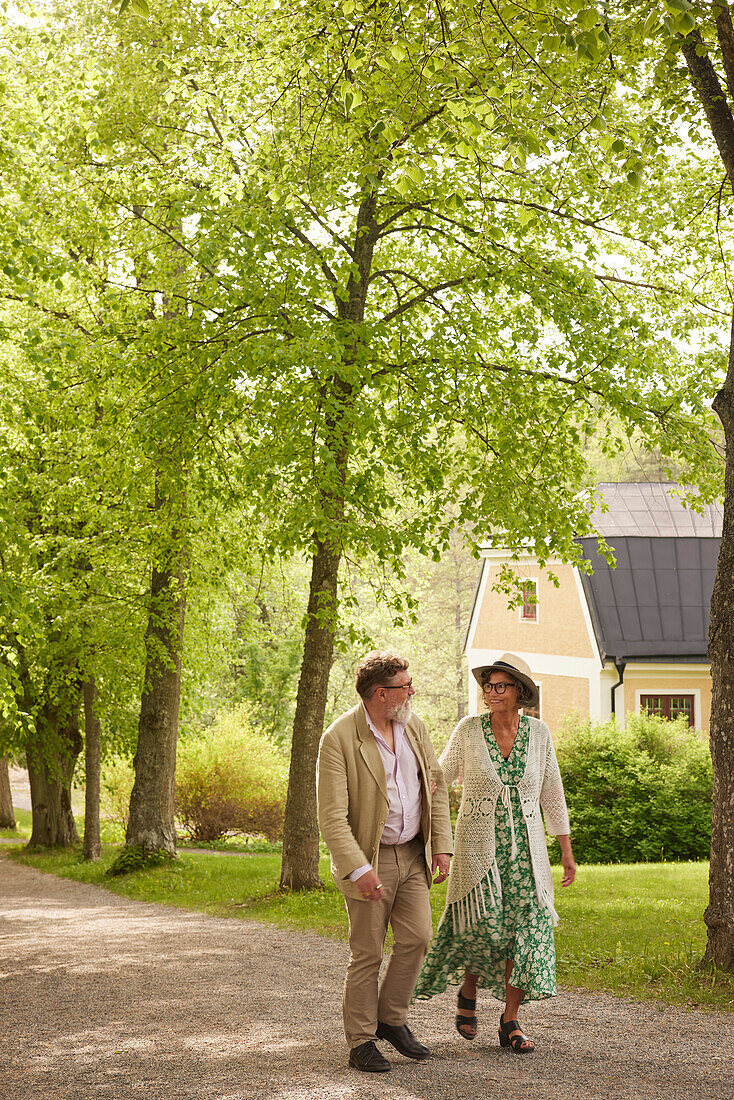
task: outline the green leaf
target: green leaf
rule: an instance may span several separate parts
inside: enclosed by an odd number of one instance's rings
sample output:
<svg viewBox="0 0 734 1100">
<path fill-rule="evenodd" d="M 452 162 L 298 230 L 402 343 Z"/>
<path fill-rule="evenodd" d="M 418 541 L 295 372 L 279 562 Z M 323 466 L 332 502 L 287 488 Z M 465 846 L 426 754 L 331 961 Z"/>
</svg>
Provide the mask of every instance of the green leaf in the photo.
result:
<svg viewBox="0 0 734 1100">
<path fill-rule="evenodd" d="M 131 9 L 141 18 L 148 19 L 150 15 L 150 9 L 147 0 L 130 0 Z"/>
<path fill-rule="evenodd" d="M 599 20 L 598 12 L 595 9 L 589 8 L 578 13 L 577 17 L 577 22 L 583 29 L 589 29 L 595 25 Z"/>
</svg>

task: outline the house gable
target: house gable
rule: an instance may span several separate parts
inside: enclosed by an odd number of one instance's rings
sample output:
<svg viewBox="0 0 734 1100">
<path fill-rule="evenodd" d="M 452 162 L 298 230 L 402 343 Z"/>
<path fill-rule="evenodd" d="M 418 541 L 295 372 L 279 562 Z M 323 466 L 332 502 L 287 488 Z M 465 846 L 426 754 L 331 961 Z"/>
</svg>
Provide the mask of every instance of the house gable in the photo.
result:
<svg viewBox="0 0 734 1100">
<path fill-rule="evenodd" d="M 490 551 L 483 563 L 482 578 L 467 639 L 467 648 L 474 650 L 491 650 L 541 654 L 560 654 L 573 658 L 592 658 L 598 656 L 590 624 L 576 578 L 576 570 L 571 565 L 557 564 L 550 567 L 559 580 L 558 588 L 547 577 L 546 570 L 542 570 L 530 559 L 512 564 L 513 570 L 521 580 L 535 581 L 537 596 L 537 619 L 522 619 L 522 608 L 508 608 L 506 593 L 493 591 L 493 586 L 507 557 Z"/>
</svg>

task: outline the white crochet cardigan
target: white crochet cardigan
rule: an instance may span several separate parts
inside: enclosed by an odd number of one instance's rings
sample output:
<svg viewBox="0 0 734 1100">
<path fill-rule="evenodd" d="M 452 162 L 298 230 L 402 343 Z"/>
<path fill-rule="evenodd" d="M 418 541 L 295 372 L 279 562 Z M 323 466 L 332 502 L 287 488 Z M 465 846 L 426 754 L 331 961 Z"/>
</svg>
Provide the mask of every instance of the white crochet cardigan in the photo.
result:
<svg viewBox="0 0 734 1100">
<path fill-rule="evenodd" d="M 448 785 L 463 777 L 463 795 L 455 830 L 455 851 L 448 883 L 447 908 L 451 910 L 454 932 L 462 932 L 476 923 L 501 896 L 501 885 L 495 850 L 495 807 L 499 797 L 509 812 L 514 847 L 514 831 L 517 826 L 513 819 L 509 787 L 502 783 L 489 755 L 482 728 L 481 717 L 466 717 L 458 723 L 439 761 Z M 530 729 L 526 769 L 517 787 L 528 834 L 532 867 L 538 901 L 549 909 L 555 926 L 558 920 L 553 904 L 553 884 L 540 807 L 549 835 L 569 834 L 570 828 L 562 782 L 549 729 L 542 721 L 529 717 Z"/>
</svg>

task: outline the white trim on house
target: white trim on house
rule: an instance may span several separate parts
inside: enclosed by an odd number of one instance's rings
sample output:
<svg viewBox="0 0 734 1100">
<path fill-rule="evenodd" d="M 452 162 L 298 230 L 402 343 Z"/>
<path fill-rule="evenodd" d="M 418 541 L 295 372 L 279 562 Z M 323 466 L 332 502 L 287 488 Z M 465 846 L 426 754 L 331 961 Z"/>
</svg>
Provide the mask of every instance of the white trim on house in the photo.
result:
<svg viewBox="0 0 734 1100">
<path fill-rule="evenodd" d="M 632 711 L 636 714 L 640 714 L 640 695 L 645 694 L 693 694 L 695 698 L 694 729 L 702 730 L 702 700 L 700 687 L 680 688 L 678 684 L 681 677 L 696 677 L 710 673 L 709 663 L 679 663 L 649 662 L 632 659 L 627 661 L 624 672 L 624 683 L 616 690 L 616 717 L 618 725 L 625 729 L 627 711 Z M 655 677 L 648 682 L 654 687 L 646 686 L 642 688 L 634 687 L 635 695 L 634 702 L 630 697 L 630 690 L 627 682 L 629 677 L 634 676 Z M 611 664 L 608 669 L 614 674 L 611 684 L 618 679 L 616 668 Z M 610 712 L 602 717 L 611 716 Z"/>
<path fill-rule="evenodd" d="M 611 660 L 600 672 L 597 683 L 590 683 L 590 717 L 593 719 L 597 718 L 602 721 L 612 718 L 611 695 L 612 686 L 619 680 L 619 673 Z M 615 694 L 616 716 L 619 725 L 624 726 L 624 707 L 620 715 L 620 699 L 623 703 L 623 685 L 619 686 Z M 599 704 L 595 706 L 591 705 L 592 695 Z M 594 692 L 594 688 L 598 688 L 598 692 Z"/>
<path fill-rule="evenodd" d="M 662 696 L 685 695 L 694 697 L 694 716 L 693 728 L 700 731 L 702 727 L 701 720 L 701 690 L 697 688 L 690 688 L 676 689 L 671 683 L 662 687 L 657 686 L 635 689 L 635 714 L 641 714 L 641 695 L 658 695 Z"/>
<path fill-rule="evenodd" d="M 483 603 L 489 571 L 486 567 L 487 560 L 483 553 L 481 561 L 480 574 L 475 591 L 473 604 L 467 628 L 464 646 L 464 652 L 468 655 L 471 649 L 477 626 L 479 616 Z"/>
<path fill-rule="evenodd" d="M 598 708 L 592 708 L 592 702 L 599 698 L 599 675 L 602 670 L 600 663 L 596 658 L 569 657 L 528 651 L 518 651 L 516 655 L 522 657 L 530 667 L 534 676 L 540 681 L 546 676 L 562 676 L 587 680 L 589 687 L 590 713 L 595 716 L 599 712 Z M 492 663 L 501 656 L 504 650 L 471 648 L 466 651 L 469 668 Z M 469 674 L 468 713 L 475 716 L 478 712 L 474 678 Z"/>
</svg>

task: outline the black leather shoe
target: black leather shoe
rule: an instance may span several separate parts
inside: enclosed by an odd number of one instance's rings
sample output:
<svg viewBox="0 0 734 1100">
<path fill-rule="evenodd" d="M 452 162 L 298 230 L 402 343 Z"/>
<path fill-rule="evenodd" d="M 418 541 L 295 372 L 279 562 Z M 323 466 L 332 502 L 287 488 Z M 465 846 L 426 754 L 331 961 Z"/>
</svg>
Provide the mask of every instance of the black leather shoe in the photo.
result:
<svg viewBox="0 0 734 1100">
<path fill-rule="evenodd" d="M 375 1073 L 386 1072 L 391 1069 L 391 1064 L 376 1047 L 375 1042 L 370 1040 L 351 1050 L 349 1056 L 349 1065 L 361 1071 Z"/>
<path fill-rule="evenodd" d="M 430 1050 L 418 1041 L 406 1025 L 396 1026 L 387 1025 L 378 1021 L 376 1032 L 377 1038 L 385 1040 L 391 1044 L 398 1052 L 405 1056 L 422 1062 L 430 1057 Z"/>
</svg>

